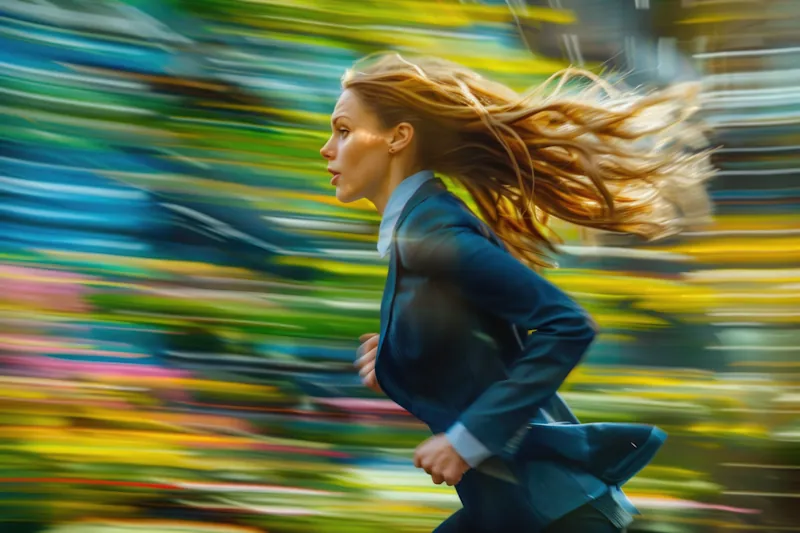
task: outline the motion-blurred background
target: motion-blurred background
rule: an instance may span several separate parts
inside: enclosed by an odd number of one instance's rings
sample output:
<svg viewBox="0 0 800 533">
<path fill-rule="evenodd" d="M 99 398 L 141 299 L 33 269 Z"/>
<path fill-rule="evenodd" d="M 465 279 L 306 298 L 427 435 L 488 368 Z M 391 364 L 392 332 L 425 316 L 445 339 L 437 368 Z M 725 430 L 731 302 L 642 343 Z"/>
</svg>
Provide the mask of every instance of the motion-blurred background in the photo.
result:
<svg viewBox="0 0 800 533">
<path fill-rule="evenodd" d="M 800 392 L 798 386 L 800 259 L 800 1 L 776 0 L 1 0 L 0 16 L 0 532 L 96 533 L 427 532 L 459 505 L 453 489 L 435 486 L 410 461 L 412 450 L 428 433 L 404 412 L 360 386 L 351 366 L 359 334 L 376 330 L 385 265 L 375 251 L 378 218 L 367 204 L 346 207 L 336 202 L 318 150 L 329 133 L 328 120 L 344 69 L 365 53 L 387 49 L 428 53 L 456 60 L 521 90 L 572 63 L 620 77 L 646 90 L 677 80 L 701 80 L 720 176 L 711 184 L 717 212 L 713 226 L 649 245 L 609 235 L 588 243 L 567 227 L 558 269 L 545 274 L 588 307 L 604 330 L 584 365 L 571 376 L 564 394 L 584 421 L 637 421 L 659 424 L 671 437 L 657 460 L 626 487 L 644 514 L 632 532 L 800 531 Z"/>
</svg>

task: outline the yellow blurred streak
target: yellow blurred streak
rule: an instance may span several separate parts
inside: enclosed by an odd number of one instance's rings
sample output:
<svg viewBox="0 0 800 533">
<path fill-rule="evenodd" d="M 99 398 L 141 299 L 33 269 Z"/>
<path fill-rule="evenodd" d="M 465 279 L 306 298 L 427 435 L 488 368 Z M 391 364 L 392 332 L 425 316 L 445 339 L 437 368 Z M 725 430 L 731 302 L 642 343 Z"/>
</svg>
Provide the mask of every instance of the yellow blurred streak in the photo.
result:
<svg viewBox="0 0 800 533">
<path fill-rule="evenodd" d="M 248 446 L 253 444 L 253 440 L 249 438 L 224 435 L 206 435 L 194 433 L 171 433 L 160 431 L 124 430 L 110 429 L 97 430 L 68 427 L 52 428 L 32 426 L 8 426 L 0 427 L 0 436 L 7 438 L 25 438 L 33 440 L 43 439 L 51 443 L 63 445 L 79 443 L 101 443 L 108 446 L 120 446 L 135 443 L 140 443 L 148 446 L 164 444 L 189 444 L 193 445 L 204 444 L 219 444 Z"/>
<path fill-rule="evenodd" d="M 597 384 L 606 384 L 619 386 L 676 388 L 689 386 L 698 387 L 705 387 L 714 383 L 710 380 L 692 381 L 687 384 L 687 377 L 677 378 L 664 377 L 651 373 L 631 374 L 623 375 L 598 372 L 592 368 L 578 366 L 570 376 L 570 381 L 574 383 Z"/>
<path fill-rule="evenodd" d="M 95 381 L 101 382 L 108 381 L 118 384 L 123 384 L 127 383 L 142 386 L 158 386 L 171 385 L 183 387 L 194 391 L 211 392 L 223 392 L 227 394 L 244 394 L 268 397 L 273 397 L 280 391 L 276 386 L 268 385 L 254 385 L 241 382 L 232 382 L 205 380 L 194 378 L 164 377 L 158 376 L 128 376 L 122 374 L 115 376 L 98 376 Z"/>
<path fill-rule="evenodd" d="M 58 348 L 62 347 L 79 348 L 89 348 L 85 345 L 75 344 L 58 341 L 56 342 L 48 340 L 13 337 L 9 337 L 0 335 L 0 343 L 4 343 L 5 345 L 18 346 L 38 347 L 43 348 Z"/>
<path fill-rule="evenodd" d="M 42 416 L 26 414 L 24 417 L 18 416 L 14 413 L 7 415 L 0 411 L 0 418 L 3 422 L 0 426 L 4 431 L 6 427 L 14 431 L 18 430 L 21 431 L 25 428 L 43 428 L 47 427 L 52 428 L 70 427 L 71 423 L 67 418 L 56 416 Z M 25 425 L 20 425 L 23 421 Z"/>
<path fill-rule="evenodd" d="M 635 295 L 645 297 L 667 296 L 672 297 L 678 295 L 682 297 L 712 298 L 716 294 L 714 290 L 703 286 L 689 285 L 682 281 L 675 281 L 649 277 L 635 277 L 619 275 L 609 275 L 608 271 L 569 269 L 562 269 L 546 274 L 562 288 L 571 292 L 589 293 L 607 299 L 623 295 Z"/>
<path fill-rule="evenodd" d="M 63 523 L 48 532 L 59 533 L 62 529 L 71 533 L 90 531 L 94 533 L 95 529 L 87 529 L 96 526 L 96 531 L 120 533 L 165 533 L 169 532 L 180 533 L 265 533 L 262 529 L 247 526 L 220 524 L 209 522 L 201 522 L 185 520 L 141 519 L 101 519 L 90 518 L 85 520 Z M 72 526 L 79 526 L 80 530 L 72 529 Z"/>
<path fill-rule="evenodd" d="M 74 320 L 78 315 L 82 319 L 88 318 L 93 321 L 104 322 L 118 322 L 123 321 L 129 325 L 135 324 L 169 326 L 178 327 L 188 325 L 196 325 L 200 323 L 222 326 L 234 324 L 239 325 L 249 325 L 276 328 L 282 328 L 288 330 L 300 330 L 304 327 L 285 322 L 273 322 L 261 320 L 228 319 L 221 317 L 213 318 L 187 315 L 178 317 L 170 314 L 147 313 L 140 315 L 123 312 L 117 315 L 113 314 L 89 313 L 62 313 L 50 312 L 46 317 L 53 320 L 66 322 Z"/>
<path fill-rule="evenodd" d="M 734 396 L 730 396 L 730 391 L 720 391 L 714 394 L 714 391 L 699 391 L 695 392 L 675 391 L 645 390 L 647 391 L 636 391 L 639 397 L 651 399 L 663 399 L 687 401 L 709 400 L 712 399 L 728 407 L 742 407 L 747 404 L 743 399 L 739 399 Z"/>
<path fill-rule="evenodd" d="M 295 257 L 285 256 L 277 259 L 276 262 L 283 265 L 314 268 L 337 274 L 360 276 L 382 277 L 386 275 L 387 266 L 376 266 L 353 263 L 346 263 L 333 260 L 315 258 Z"/>
<path fill-rule="evenodd" d="M 680 477 L 688 479 L 696 479 L 704 476 L 703 472 L 678 467 L 653 464 L 650 464 L 642 471 L 655 477 Z"/>
<path fill-rule="evenodd" d="M 252 3 L 288 7 L 331 14 L 348 20 L 373 17 L 379 20 L 402 20 L 404 24 L 414 24 L 438 26 L 446 19 L 448 27 L 457 26 L 467 26 L 479 22 L 507 23 L 512 21 L 512 15 L 506 5 L 485 5 L 476 3 L 450 2 L 440 2 L 432 3 L 428 0 L 395 0 L 371 6 L 367 11 L 362 4 L 354 4 L 349 0 L 326 0 L 322 3 L 318 0 L 247 0 Z M 577 20 L 574 14 L 570 10 L 528 6 L 517 15 L 522 20 L 547 22 L 559 24 L 571 24 Z M 252 23 L 252 19 L 240 19 L 240 23 L 245 25 Z"/>
<path fill-rule="evenodd" d="M 71 403 L 52 403 L 48 404 L 28 403 L 23 402 L 6 406 L 7 411 L 13 409 L 14 416 L 46 415 L 49 419 L 56 416 L 63 417 L 71 417 L 79 413 L 83 417 L 93 418 L 98 421 L 108 422 L 110 426 L 124 425 L 125 427 L 148 428 L 155 430 L 183 433 L 195 426 L 213 426 L 216 431 L 229 431 L 242 434 L 240 427 L 242 424 L 239 420 L 212 415 L 174 413 L 155 411 L 112 409 L 88 405 L 82 405 L 78 406 Z"/>
<path fill-rule="evenodd" d="M 689 25 L 710 24 L 714 24 L 730 22 L 750 22 L 755 23 L 759 21 L 767 21 L 776 20 L 782 16 L 778 14 L 762 10 L 737 13 L 728 12 L 711 15 L 704 15 L 693 17 L 689 17 L 675 22 L 678 24 Z"/>
<path fill-rule="evenodd" d="M 482 43 L 471 50 L 471 54 L 464 54 L 465 40 L 453 39 L 448 48 L 448 40 L 440 35 L 411 32 L 399 32 L 387 33 L 385 28 L 370 29 L 364 26 L 345 26 L 305 22 L 304 23 L 313 26 L 314 40 L 322 37 L 339 38 L 343 30 L 356 31 L 360 40 L 383 43 L 387 48 L 406 48 L 415 50 L 422 55 L 433 54 L 444 59 L 456 61 L 469 68 L 513 75 L 521 77 L 525 75 L 548 75 L 565 67 L 565 63 L 540 57 L 533 57 L 527 52 L 518 51 L 516 57 L 509 56 L 511 50 L 487 43 Z M 292 21 L 282 21 L 273 19 L 256 22 L 261 29 L 280 33 L 281 41 L 287 43 L 308 44 L 310 38 L 291 35 L 296 29 L 296 23 Z M 264 32 L 229 28 L 215 28 L 215 32 L 259 39 Z M 501 62 L 497 61 L 498 54 L 503 54 L 505 59 Z M 485 57 L 477 56 L 474 50 L 480 50 Z M 293 112 L 288 113 L 293 116 Z"/>
<path fill-rule="evenodd" d="M 487 71 L 496 74 L 507 74 L 522 78 L 526 75 L 535 76 L 549 75 L 556 71 L 563 69 L 566 65 L 562 62 L 520 53 L 516 57 L 509 56 L 510 50 L 495 46 L 497 53 L 503 53 L 507 55 L 501 63 L 496 61 L 497 54 L 490 53 L 492 45 L 482 44 L 479 49 L 484 53 L 483 57 L 473 53 L 465 55 L 463 41 L 455 40 L 448 46 L 447 41 L 438 36 L 417 35 L 412 32 L 404 33 L 393 33 L 388 37 L 385 29 L 378 29 L 371 31 L 358 28 L 359 38 L 373 41 L 382 40 L 392 47 L 416 49 L 421 55 L 435 54 L 443 59 L 452 60 L 472 69 Z M 272 22 L 263 24 L 264 29 L 289 31 L 292 25 Z M 321 32 L 333 37 L 341 31 L 341 27 Z M 291 111 L 287 116 L 296 116 Z"/>
<path fill-rule="evenodd" d="M 262 198 L 262 202 L 273 201 L 277 199 L 299 200 L 324 204 L 351 210 L 361 210 L 374 214 L 374 207 L 366 200 L 360 200 L 351 204 L 343 204 L 336 199 L 333 189 L 330 194 L 318 194 L 267 187 L 257 187 L 227 182 L 216 181 L 184 175 L 169 174 L 135 173 L 113 171 L 102 173 L 104 176 L 127 181 L 141 180 L 144 187 L 167 191 L 184 192 L 191 190 L 195 193 L 201 189 L 206 189 L 216 199 L 232 198 L 238 195 L 250 198 Z M 321 182 L 326 179 L 321 170 L 320 175 Z M 284 211 L 287 206 L 283 205 Z"/>
<path fill-rule="evenodd" d="M 722 262 L 727 261 L 740 262 L 744 256 L 751 262 L 757 259 L 759 263 L 766 263 L 800 261 L 800 239 L 780 237 L 738 238 L 721 237 L 709 241 L 686 243 L 664 248 L 653 247 L 653 250 L 668 251 L 691 256 L 701 260 Z"/>
<path fill-rule="evenodd" d="M 364 220 L 366 215 L 369 220 L 378 220 L 374 207 L 368 200 L 362 199 L 349 204 L 345 204 L 339 201 L 332 190 L 330 194 L 318 194 L 304 193 L 284 194 L 283 197 L 289 199 L 299 200 L 332 206 L 343 209 L 342 213 L 336 213 L 337 217 L 348 219 Z M 302 206 L 292 210 L 293 214 L 316 214 L 319 212 L 314 208 L 303 209 Z M 287 205 L 276 203 L 271 205 L 281 208 L 285 211 Z"/>
<path fill-rule="evenodd" d="M 154 465 L 167 465 L 178 467 L 190 468 L 193 464 L 188 451 L 180 449 L 174 449 L 152 450 L 147 448 L 130 446 L 115 448 L 99 446 L 95 443 L 83 442 L 80 447 L 33 441 L 17 444 L 18 449 L 27 452 L 48 455 L 54 455 L 62 457 L 72 456 L 72 460 L 109 461 L 120 464 L 139 465 L 143 464 Z"/>
<path fill-rule="evenodd" d="M 714 423 L 708 422 L 690 425 L 686 428 L 689 432 L 700 433 L 709 436 L 735 436 L 758 437 L 764 438 L 770 434 L 764 426 L 753 424 L 731 424 L 727 422 Z"/>
<path fill-rule="evenodd" d="M 615 333 L 605 333 L 601 330 L 599 335 L 599 339 L 607 342 L 611 342 L 622 343 L 635 341 L 636 337 L 632 335 L 619 334 Z M 592 314 L 592 318 L 596 318 L 596 314 Z"/>
<path fill-rule="evenodd" d="M 449 59 L 476 70 L 481 70 L 498 74 L 508 74 L 522 77 L 526 75 L 535 76 L 550 75 L 554 72 L 561 70 L 567 66 L 563 62 L 539 57 L 533 58 L 526 53 L 515 58 L 505 57 L 503 61 L 497 61 L 497 55 L 488 56 L 463 55 L 463 49 L 457 54 L 458 47 L 450 55 L 442 54 L 445 59 Z M 498 54 L 508 54 L 508 49 L 504 52 L 498 50 Z"/>
<path fill-rule="evenodd" d="M 77 278 L 65 278 L 62 276 L 49 275 L 45 274 L 21 273 L 11 272 L 4 270 L 0 270 L 0 279 L 5 278 L 11 280 L 20 280 L 44 283 L 69 284 L 82 284 L 84 280 Z"/>
<path fill-rule="evenodd" d="M 60 259 L 69 259 L 107 264 L 112 264 L 181 274 L 215 276 L 226 277 L 252 277 L 252 272 L 241 268 L 218 266 L 208 263 L 187 261 L 140 258 L 94 253 L 39 249 L 35 251 L 44 255 Z"/>
<path fill-rule="evenodd" d="M 11 389 L 0 387 L 0 398 L 15 400 L 45 400 L 51 395 L 39 390 L 29 390 Z"/>
<path fill-rule="evenodd" d="M 608 312 L 608 313 L 596 311 L 592 313 L 592 317 L 600 326 L 611 327 L 618 325 L 633 326 L 648 326 L 652 327 L 659 326 L 664 326 L 668 324 L 665 320 L 655 317 L 649 317 L 641 314 L 620 312 Z"/>
<path fill-rule="evenodd" d="M 194 391 L 211 392 L 223 392 L 227 394 L 249 395 L 267 398 L 274 398 L 279 391 L 278 387 L 270 385 L 255 385 L 239 382 L 230 382 L 206 380 L 191 378 L 152 376 L 129 376 L 122 373 L 113 376 L 101 375 L 95 376 L 92 383 L 112 383 L 116 385 L 130 384 L 129 385 L 156 387 L 175 386 L 187 388 Z M 12 378 L 15 382 L 11 382 L 11 386 L 45 387 L 49 385 L 49 389 L 41 389 L 45 391 L 59 390 L 52 387 L 58 387 L 62 390 L 78 391 L 95 389 L 81 387 L 81 383 L 61 382 L 54 380 L 43 380 L 35 378 Z M 112 366 L 109 370 L 112 374 L 114 370 Z M 1 381 L 10 381 L 10 379 L 4 379 Z M 15 389 L 0 389 L 9 391 Z"/>
<path fill-rule="evenodd" d="M 800 227 L 800 216 L 787 213 L 779 215 L 760 214 L 756 215 L 717 215 L 713 223 L 712 230 L 720 231 L 743 230 L 774 230 Z"/>
</svg>

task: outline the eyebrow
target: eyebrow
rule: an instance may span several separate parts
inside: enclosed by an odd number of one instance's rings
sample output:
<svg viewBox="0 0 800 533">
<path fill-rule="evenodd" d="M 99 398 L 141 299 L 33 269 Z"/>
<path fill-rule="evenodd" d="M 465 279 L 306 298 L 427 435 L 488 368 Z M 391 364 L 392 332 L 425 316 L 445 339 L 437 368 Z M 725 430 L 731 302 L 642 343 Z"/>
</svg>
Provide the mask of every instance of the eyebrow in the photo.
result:
<svg viewBox="0 0 800 533">
<path fill-rule="evenodd" d="M 331 123 L 332 124 L 334 124 L 341 119 L 349 118 L 345 114 L 341 114 L 332 118 Z"/>
</svg>

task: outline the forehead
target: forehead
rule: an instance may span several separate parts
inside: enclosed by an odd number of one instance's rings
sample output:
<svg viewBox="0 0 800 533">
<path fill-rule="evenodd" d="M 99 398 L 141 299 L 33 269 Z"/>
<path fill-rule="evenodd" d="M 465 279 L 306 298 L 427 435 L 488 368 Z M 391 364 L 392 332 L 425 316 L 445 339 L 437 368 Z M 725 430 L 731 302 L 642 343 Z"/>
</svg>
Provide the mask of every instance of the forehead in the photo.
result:
<svg viewBox="0 0 800 533">
<path fill-rule="evenodd" d="M 335 106 L 332 116 L 334 120 L 340 116 L 344 115 L 348 118 L 355 120 L 369 120 L 373 115 L 360 100 L 353 91 L 346 89 L 341 94 Z"/>
</svg>

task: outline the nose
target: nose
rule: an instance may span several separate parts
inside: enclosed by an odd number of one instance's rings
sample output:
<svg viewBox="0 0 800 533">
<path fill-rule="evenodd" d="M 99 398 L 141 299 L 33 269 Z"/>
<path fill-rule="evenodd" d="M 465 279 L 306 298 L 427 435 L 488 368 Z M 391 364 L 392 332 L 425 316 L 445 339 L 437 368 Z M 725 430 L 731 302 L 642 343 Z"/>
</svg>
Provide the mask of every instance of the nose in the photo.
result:
<svg viewBox="0 0 800 533">
<path fill-rule="evenodd" d="M 322 147 L 320 150 L 320 153 L 323 158 L 327 160 L 332 160 L 334 156 L 333 151 L 330 146 L 331 142 L 330 138 Z"/>
</svg>

